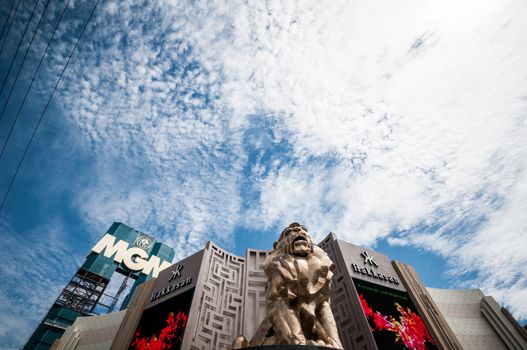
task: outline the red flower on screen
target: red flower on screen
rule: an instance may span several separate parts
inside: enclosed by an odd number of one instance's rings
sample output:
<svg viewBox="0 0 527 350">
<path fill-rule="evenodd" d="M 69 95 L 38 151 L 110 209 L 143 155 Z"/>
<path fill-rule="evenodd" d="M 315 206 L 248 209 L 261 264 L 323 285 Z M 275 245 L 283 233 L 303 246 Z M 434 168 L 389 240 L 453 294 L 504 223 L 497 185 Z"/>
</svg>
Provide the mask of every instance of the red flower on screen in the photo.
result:
<svg viewBox="0 0 527 350">
<path fill-rule="evenodd" d="M 394 303 L 395 306 L 400 315 L 397 319 L 390 315 L 384 315 L 378 311 L 374 311 L 365 299 L 361 293 L 359 297 L 362 307 L 367 318 L 372 321 L 378 331 L 384 330 L 395 333 L 396 337 L 396 342 L 402 341 L 407 348 L 414 350 L 427 350 L 426 342 L 435 345 L 434 341 L 430 335 L 421 317 L 408 308 L 404 309 L 400 304 Z"/>
<path fill-rule="evenodd" d="M 172 312 L 167 316 L 166 325 L 160 332 L 158 336 L 154 335 L 150 337 L 141 337 L 140 335 L 141 331 L 138 329 L 129 347 L 134 350 L 169 350 L 180 345 L 182 341 L 187 320 L 187 316 L 184 312 L 180 312 L 175 316 Z"/>
</svg>

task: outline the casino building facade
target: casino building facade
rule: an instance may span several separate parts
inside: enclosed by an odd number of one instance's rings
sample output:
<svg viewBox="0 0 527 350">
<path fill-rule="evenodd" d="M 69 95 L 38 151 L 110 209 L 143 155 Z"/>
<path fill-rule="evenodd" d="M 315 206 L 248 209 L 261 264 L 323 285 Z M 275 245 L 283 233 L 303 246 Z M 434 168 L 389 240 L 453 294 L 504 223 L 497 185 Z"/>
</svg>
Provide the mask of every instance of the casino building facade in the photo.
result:
<svg viewBox="0 0 527 350">
<path fill-rule="evenodd" d="M 271 251 L 248 249 L 244 257 L 234 255 L 209 242 L 204 249 L 158 272 L 158 276 L 138 285 L 124 310 L 104 315 L 78 317 L 52 345 L 51 349 L 174 349 L 211 350 L 230 349 L 234 338 L 239 335 L 251 339 L 265 314 L 265 295 L 266 277 L 261 266 Z M 499 344 L 511 349 L 527 349 L 527 335 L 513 318 L 495 304 L 481 308 L 479 314 L 472 306 L 470 316 L 479 317 L 478 322 L 496 330 L 485 334 L 494 340 L 474 347 L 460 331 L 460 321 L 454 321 L 452 311 L 446 311 L 452 298 L 438 297 L 441 293 L 425 287 L 411 266 L 397 261 L 391 261 L 386 255 L 339 240 L 335 234 L 331 233 L 318 244 L 330 257 L 336 265 L 332 282 L 332 308 L 344 348 L 348 350 L 419 349 L 502 349 L 490 346 Z M 111 244 L 98 252 L 114 259 L 118 252 Z M 483 305 L 485 297 L 481 296 L 478 305 Z"/>
</svg>

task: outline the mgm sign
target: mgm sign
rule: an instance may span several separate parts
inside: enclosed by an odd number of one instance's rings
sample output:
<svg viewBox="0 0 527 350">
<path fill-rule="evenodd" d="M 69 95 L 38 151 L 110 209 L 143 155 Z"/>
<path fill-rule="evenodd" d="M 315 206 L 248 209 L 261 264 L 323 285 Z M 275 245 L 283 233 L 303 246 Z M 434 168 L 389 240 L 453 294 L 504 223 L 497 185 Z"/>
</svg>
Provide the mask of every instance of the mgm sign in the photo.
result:
<svg viewBox="0 0 527 350">
<path fill-rule="evenodd" d="M 174 255 L 173 249 L 157 241 L 153 238 L 139 231 L 120 223 L 114 223 L 107 232 L 92 248 L 84 263 L 70 282 L 63 291 L 57 302 L 65 307 L 76 310 L 82 313 L 92 313 L 96 307 L 106 309 L 106 313 L 114 310 L 122 292 L 127 289 L 128 280 L 135 280 L 130 292 L 123 302 L 121 309 L 126 307 L 137 285 L 152 277 L 157 277 L 161 271 L 170 266 Z M 108 296 L 104 292 L 115 272 L 125 276 L 116 295 Z"/>
<path fill-rule="evenodd" d="M 143 275 L 148 275 L 152 274 L 153 277 L 157 277 L 160 271 L 170 266 L 171 266 L 170 262 L 161 260 L 158 256 L 152 255 L 150 256 L 146 249 L 150 248 L 153 242 L 151 238 L 145 235 L 141 235 L 135 240 L 134 245 L 136 246 L 129 247 L 129 244 L 123 240 L 116 241 L 116 237 L 107 233 L 92 249 L 92 252 L 99 254 L 102 253 L 105 257 L 113 259 L 113 261 L 119 264 L 124 264 L 125 267 L 134 272 L 140 271 Z"/>
</svg>

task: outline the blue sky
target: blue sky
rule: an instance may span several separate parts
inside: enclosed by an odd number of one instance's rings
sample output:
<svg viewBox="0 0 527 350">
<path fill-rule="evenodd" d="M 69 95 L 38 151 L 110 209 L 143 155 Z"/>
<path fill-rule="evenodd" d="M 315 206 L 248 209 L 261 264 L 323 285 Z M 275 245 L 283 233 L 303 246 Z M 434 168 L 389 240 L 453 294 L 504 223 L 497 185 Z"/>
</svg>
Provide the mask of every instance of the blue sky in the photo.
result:
<svg viewBox="0 0 527 350">
<path fill-rule="evenodd" d="M 527 218 L 527 51 L 526 4 L 522 1 L 330 1 L 271 1 L 141 2 L 102 0 L 69 66 L 0 215 L 1 256 L 0 315 L 0 349 L 20 347 L 95 242 L 115 220 L 152 235 L 175 248 L 178 259 L 202 248 L 208 239 L 243 256 L 245 248 L 269 248 L 283 227 L 295 220 L 307 224 L 317 241 L 332 231 L 343 240 L 377 249 L 391 257 L 413 264 L 427 285 L 444 288 L 481 288 L 511 310 L 518 319 L 527 320 Z M 71 1 L 0 161 L 0 192 L 4 194 L 49 94 L 95 1 Z M 0 124 L 0 143 L 4 143 L 25 91 L 65 2 L 56 0 L 49 5 Z M 35 1 L 22 1 L 0 56 L 0 82 L 4 79 Z M 43 0 L 38 5 L 0 100 L 3 109 L 16 71 L 45 5 Z M 11 0 L 0 4 L 0 26 L 7 19 Z"/>
</svg>

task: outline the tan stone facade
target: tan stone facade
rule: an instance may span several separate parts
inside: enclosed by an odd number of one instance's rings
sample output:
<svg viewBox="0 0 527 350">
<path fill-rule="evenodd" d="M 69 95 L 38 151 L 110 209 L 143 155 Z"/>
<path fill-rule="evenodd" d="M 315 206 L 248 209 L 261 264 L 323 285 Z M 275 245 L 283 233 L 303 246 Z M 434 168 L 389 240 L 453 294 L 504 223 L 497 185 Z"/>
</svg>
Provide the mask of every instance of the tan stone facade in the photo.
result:
<svg viewBox="0 0 527 350">
<path fill-rule="evenodd" d="M 454 290 L 427 288 L 428 292 L 459 341 L 464 350 L 474 350 L 527 349 L 527 335 L 513 318 L 509 318 L 506 311 L 497 304 L 492 297 L 485 296 L 479 289 L 465 290 Z"/>
</svg>

